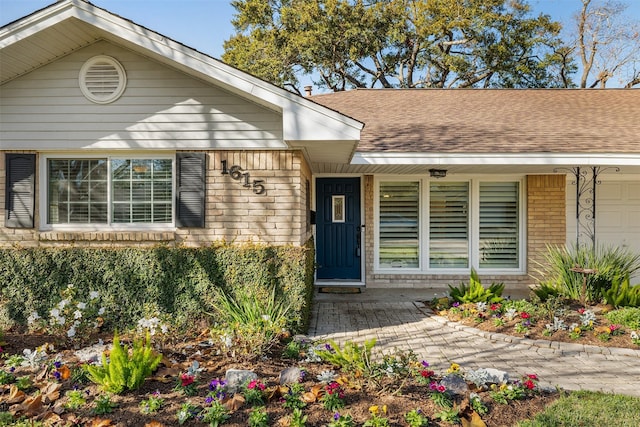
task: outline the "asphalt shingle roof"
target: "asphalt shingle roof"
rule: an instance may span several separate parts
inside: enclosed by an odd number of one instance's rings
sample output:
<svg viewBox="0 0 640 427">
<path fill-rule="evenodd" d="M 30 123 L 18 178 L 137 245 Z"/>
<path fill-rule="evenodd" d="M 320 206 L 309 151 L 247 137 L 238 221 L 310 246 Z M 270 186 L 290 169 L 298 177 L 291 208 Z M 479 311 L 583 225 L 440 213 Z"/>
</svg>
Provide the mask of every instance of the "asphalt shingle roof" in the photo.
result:
<svg viewBox="0 0 640 427">
<path fill-rule="evenodd" d="M 640 90 L 634 89 L 372 89 L 359 89 L 343 92 L 315 95 L 309 99 L 365 123 L 358 152 L 508 153 L 640 153 Z"/>
</svg>

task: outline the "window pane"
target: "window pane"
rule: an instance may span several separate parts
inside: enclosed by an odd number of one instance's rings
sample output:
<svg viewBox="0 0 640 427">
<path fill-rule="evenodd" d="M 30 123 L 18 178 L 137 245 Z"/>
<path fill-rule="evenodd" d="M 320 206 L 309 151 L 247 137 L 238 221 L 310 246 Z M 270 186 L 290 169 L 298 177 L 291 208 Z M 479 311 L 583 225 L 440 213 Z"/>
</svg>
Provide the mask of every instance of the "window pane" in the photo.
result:
<svg viewBox="0 0 640 427">
<path fill-rule="evenodd" d="M 431 268 L 467 268 L 469 264 L 469 182 L 448 182 L 438 183 L 433 181 L 430 185 L 430 196 L 429 255 Z"/>
<path fill-rule="evenodd" d="M 107 164 L 105 159 L 49 159 L 48 164 L 48 211 L 47 216 L 49 224 L 82 223 L 106 223 L 105 211 L 107 199 L 106 187 L 107 177 Z"/>
<path fill-rule="evenodd" d="M 519 187 L 518 182 L 496 182 L 494 183 L 480 183 L 480 224 L 479 235 L 480 253 L 479 266 L 487 268 L 517 268 L 519 264 L 519 217 L 518 213 Z"/>
<path fill-rule="evenodd" d="M 379 245 L 380 253 L 379 264 L 381 268 L 419 268 L 419 182 L 381 182 L 380 187 L 380 202 Z"/>
<path fill-rule="evenodd" d="M 122 223 L 142 223 L 171 222 L 172 200 L 172 161 L 168 159 L 132 159 L 128 160 L 114 159 L 112 163 L 113 179 L 112 184 L 113 202 L 113 222 Z"/>
</svg>

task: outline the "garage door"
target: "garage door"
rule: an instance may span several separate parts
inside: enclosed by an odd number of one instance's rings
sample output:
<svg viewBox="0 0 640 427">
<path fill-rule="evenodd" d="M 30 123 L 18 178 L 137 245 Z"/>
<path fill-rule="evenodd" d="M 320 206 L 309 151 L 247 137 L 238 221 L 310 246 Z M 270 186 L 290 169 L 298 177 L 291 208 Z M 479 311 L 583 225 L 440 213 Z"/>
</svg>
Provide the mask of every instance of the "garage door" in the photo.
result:
<svg viewBox="0 0 640 427">
<path fill-rule="evenodd" d="M 596 217 L 597 243 L 602 244 L 627 247 L 636 253 L 640 254 L 640 181 L 614 181 L 610 182 L 602 182 L 597 189 Z M 633 278 L 632 284 L 638 283 L 640 279 L 640 273 Z"/>
</svg>

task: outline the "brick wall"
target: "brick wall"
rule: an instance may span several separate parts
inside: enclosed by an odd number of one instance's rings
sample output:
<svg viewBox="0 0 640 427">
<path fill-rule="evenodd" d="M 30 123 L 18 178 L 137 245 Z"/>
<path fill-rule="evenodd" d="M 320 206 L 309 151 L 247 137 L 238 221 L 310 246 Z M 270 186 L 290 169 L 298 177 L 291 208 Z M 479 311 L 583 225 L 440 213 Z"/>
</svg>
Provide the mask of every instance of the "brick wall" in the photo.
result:
<svg viewBox="0 0 640 427">
<path fill-rule="evenodd" d="M 243 242 L 251 241 L 275 244 L 289 244 L 300 245 L 306 242 L 311 234 L 311 229 L 307 226 L 306 181 L 311 179 L 310 167 L 300 152 L 266 151 L 213 151 L 207 153 L 207 164 L 206 215 L 204 228 L 180 228 L 173 230 L 145 231 L 42 231 L 38 231 L 40 209 L 38 203 L 39 197 L 38 176 L 36 180 L 36 229 L 13 229 L 4 227 L 6 186 L 4 173 L 0 174 L 0 248 L 18 244 L 22 246 L 61 246 L 72 244 L 79 246 L 146 246 L 161 243 L 201 246 L 220 240 Z M 221 175 L 221 160 L 227 160 L 228 167 L 237 165 L 250 174 L 249 181 L 262 180 L 266 191 L 262 194 L 255 194 L 251 188 L 243 187 L 244 179 L 234 180 L 228 175 Z M 0 156 L 0 170 L 5 171 L 5 157 L 3 152 Z"/>
<path fill-rule="evenodd" d="M 527 180 L 527 204 L 528 208 L 527 217 L 527 240 L 528 270 L 530 274 L 536 267 L 536 262 L 542 262 L 547 245 L 564 245 L 566 241 L 566 175 L 528 175 Z"/>
</svg>

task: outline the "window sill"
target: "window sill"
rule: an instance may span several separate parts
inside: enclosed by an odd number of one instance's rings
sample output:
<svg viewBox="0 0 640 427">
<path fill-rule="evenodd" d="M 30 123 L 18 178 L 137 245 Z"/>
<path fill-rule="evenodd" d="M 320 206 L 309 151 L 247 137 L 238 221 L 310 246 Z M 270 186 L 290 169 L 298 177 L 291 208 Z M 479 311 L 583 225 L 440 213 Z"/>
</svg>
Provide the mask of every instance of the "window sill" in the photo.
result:
<svg viewBox="0 0 640 427">
<path fill-rule="evenodd" d="M 171 230 L 161 231 L 153 230 L 155 231 L 65 231 L 53 230 L 51 231 L 40 232 L 38 237 L 40 241 L 85 241 L 104 242 L 109 241 L 128 242 L 151 242 L 176 241 L 175 231 Z"/>
</svg>

